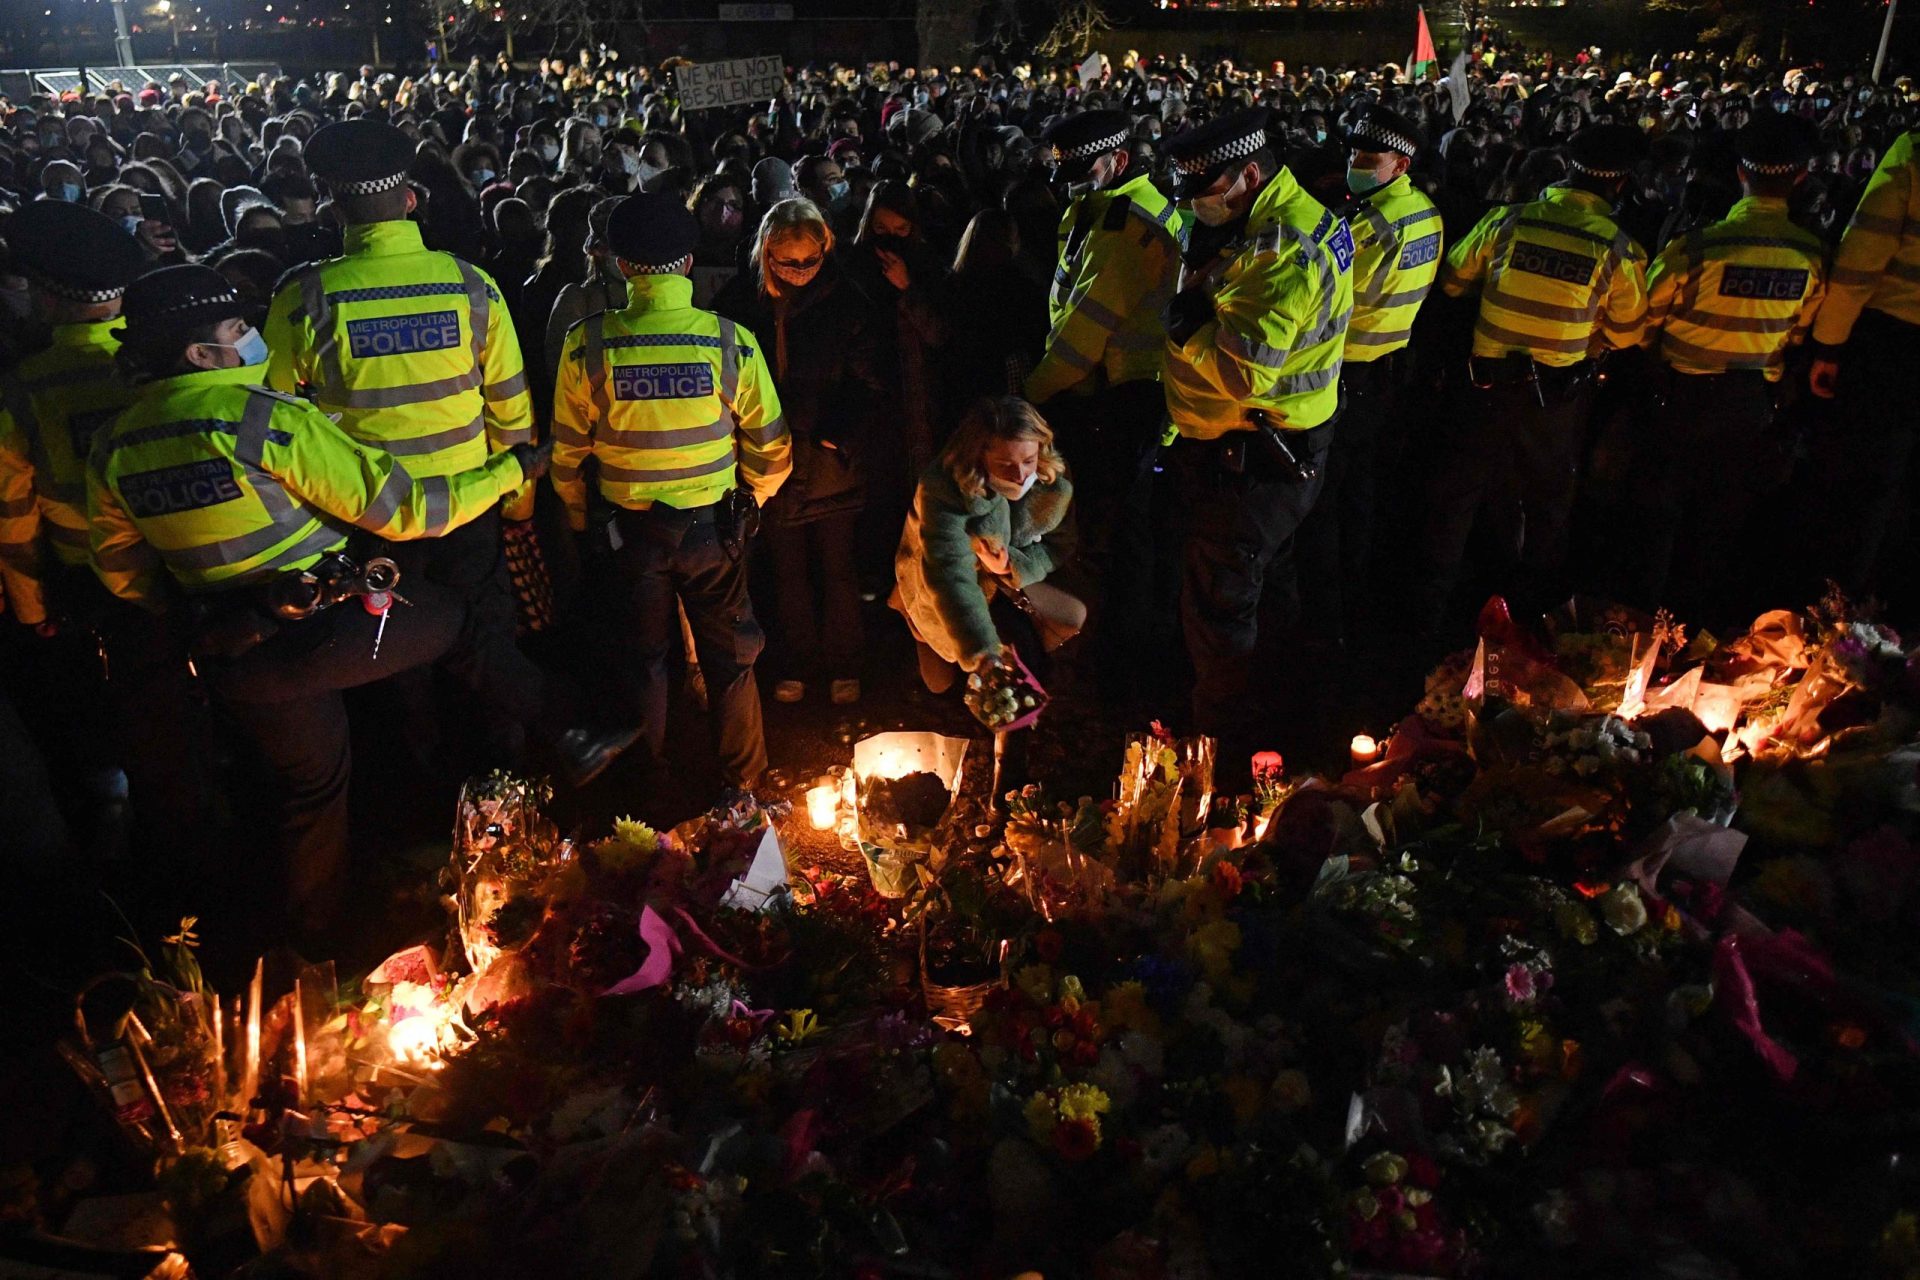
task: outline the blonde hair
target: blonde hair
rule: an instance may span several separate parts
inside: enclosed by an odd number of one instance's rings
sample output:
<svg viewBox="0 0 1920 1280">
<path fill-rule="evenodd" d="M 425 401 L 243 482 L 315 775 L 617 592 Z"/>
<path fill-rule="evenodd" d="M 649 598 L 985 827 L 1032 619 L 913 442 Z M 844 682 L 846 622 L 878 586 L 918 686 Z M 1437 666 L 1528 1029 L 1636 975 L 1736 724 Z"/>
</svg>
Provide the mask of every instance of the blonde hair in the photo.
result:
<svg viewBox="0 0 1920 1280">
<path fill-rule="evenodd" d="M 1054 448 L 1054 434 L 1034 406 L 1015 395 L 981 399 L 968 408 L 939 458 L 961 493 L 971 499 L 982 499 L 990 491 L 983 459 L 987 447 L 996 442 L 1036 442 L 1039 446 L 1037 472 L 1040 483 L 1053 485 L 1065 471 L 1064 463 Z"/>
<path fill-rule="evenodd" d="M 767 251 L 775 241 L 792 238 L 807 238 L 818 246 L 823 256 L 831 252 L 834 245 L 834 234 L 822 210 L 809 199 L 797 197 L 779 201 L 768 210 L 757 230 L 749 261 L 759 276 L 762 290 L 770 297 L 779 297 L 792 288 L 777 277 L 767 259 Z"/>
</svg>

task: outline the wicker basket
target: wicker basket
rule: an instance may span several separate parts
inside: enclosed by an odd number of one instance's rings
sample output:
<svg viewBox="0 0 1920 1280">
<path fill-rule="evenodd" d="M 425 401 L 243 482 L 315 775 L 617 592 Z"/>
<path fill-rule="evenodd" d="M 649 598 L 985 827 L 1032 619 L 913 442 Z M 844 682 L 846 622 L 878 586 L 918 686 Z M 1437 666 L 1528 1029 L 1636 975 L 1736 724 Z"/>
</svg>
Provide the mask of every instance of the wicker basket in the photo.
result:
<svg viewBox="0 0 1920 1280">
<path fill-rule="evenodd" d="M 950 986 L 932 982 L 927 967 L 927 936 L 924 915 L 921 921 L 919 948 L 919 971 L 923 994 L 930 1018 L 944 1029 L 966 1033 L 972 1021 L 984 1007 L 986 999 L 993 990 L 1004 987 L 1008 980 L 1011 945 L 1007 939 L 999 940 L 999 975 L 995 978 L 970 984 Z"/>
</svg>

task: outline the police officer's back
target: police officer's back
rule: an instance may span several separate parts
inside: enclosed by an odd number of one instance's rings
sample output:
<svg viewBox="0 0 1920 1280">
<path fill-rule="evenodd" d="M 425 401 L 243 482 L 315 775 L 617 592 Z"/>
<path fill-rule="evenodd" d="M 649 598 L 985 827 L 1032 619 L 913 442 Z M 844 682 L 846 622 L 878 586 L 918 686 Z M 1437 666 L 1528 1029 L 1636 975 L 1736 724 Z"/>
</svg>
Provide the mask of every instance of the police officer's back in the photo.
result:
<svg viewBox="0 0 1920 1280">
<path fill-rule="evenodd" d="M 1611 204 L 1646 153 L 1646 138 L 1630 125 L 1595 125 L 1576 133 L 1568 145 L 1571 176 L 1529 202 L 1494 209 L 1448 252 L 1441 285 L 1450 296 L 1480 292 L 1472 349 L 1450 439 L 1435 471 L 1421 553 L 1426 561 L 1413 599 L 1417 623 L 1435 624 L 1447 602 L 1476 517 L 1485 501 L 1524 513 L 1517 571 L 1504 585 L 1522 611 L 1548 607 L 1561 595 L 1576 483 L 1592 403 L 1598 356 L 1638 345 L 1646 322 L 1646 254 L 1612 218 Z"/>
<path fill-rule="evenodd" d="M 1287 548 L 1316 497 L 1339 403 L 1338 376 L 1353 300 L 1353 239 L 1347 224 L 1306 193 L 1268 147 L 1264 108 L 1234 112 L 1176 137 L 1168 149 L 1178 174 L 1176 194 L 1203 224 L 1192 231 L 1180 289 L 1172 304 L 1164 375 L 1169 415 L 1178 438 L 1173 451 L 1189 519 L 1183 565 L 1182 613 L 1188 648 L 1196 670 L 1194 717 L 1203 731 L 1230 736 L 1222 758 L 1246 758 L 1232 735 L 1252 732 L 1257 715 L 1249 663 L 1257 644 L 1263 587 L 1279 592 L 1282 612 L 1297 610 L 1297 584 Z"/>
<path fill-rule="evenodd" d="M 211 693 L 279 783 L 281 846 L 295 927 L 324 930 L 340 904 L 347 835 L 348 733 L 339 691 L 435 660 L 454 643 L 466 620 L 463 600 L 428 582 L 398 583 L 410 604 L 396 607 L 383 630 L 380 613 L 351 598 L 328 606 L 319 579 L 364 567 L 365 557 L 349 544 L 348 527 L 392 541 L 437 536 L 477 517 L 542 470 L 545 462 L 529 444 L 485 458 L 473 469 L 425 479 L 410 476 L 401 461 L 352 439 L 322 411 L 259 385 L 267 352 L 261 337 L 240 319 L 245 305 L 218 271 L 190 264 L 143 276 L 127 293 L 121 362 L 141 382 L 135 402 L 94 443 L 87 473 L 91 548 L 100 579 L 121 598 L 160 611 L 182 596 L 195 632 L 196 661 Z"/>
<path fill-rule="evenodd" d="M 568 332 L 555 390 L 553 482 L 575 531 L 590 532 L 609 578 L 614 669 L 641 719 L 641 733 L 658 765 L 664 749 L 667 699 L 666 657 L 678 633 L 675 599 L 687 610 L 712 709 L 716 750 L 726 785 L 749 788 L 766 765 L 762 712 L 752 664 L 765 643 L 747 596 L 743 544 L 758 507 L 775 494 L 791 470 L 791 445 L 767 362 L 755 336 L 731 321 L 692 306 L 691 261 L 699 230 L 691 214 L 670 194 L 640 194 L 624 200 L 609 220 L 608 240 L 629 280 L 625 308 L 589 317 Z"/>
</svg>

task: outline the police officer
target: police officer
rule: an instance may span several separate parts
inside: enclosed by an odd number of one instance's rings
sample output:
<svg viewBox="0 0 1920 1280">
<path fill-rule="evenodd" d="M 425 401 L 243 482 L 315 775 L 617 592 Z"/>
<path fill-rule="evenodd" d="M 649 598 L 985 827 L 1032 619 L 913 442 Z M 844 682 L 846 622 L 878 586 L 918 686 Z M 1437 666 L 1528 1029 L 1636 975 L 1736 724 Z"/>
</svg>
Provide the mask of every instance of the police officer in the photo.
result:
<svg viewBox="0 0 1920 1280">
<path fill-rule="evenodd" d="M 405 179 L 416 145 L 400 130 L 379 120 L 359 119 L 329 125 L 315 133 L 305 152 L 312 173 L 329 187 L 345 225 L 345 255 L 300 269 L 280 287 L 270 307 L 265 333 L 270 351 L 266 385 L 287 393 L 299 392 L 337 420 L 350 436 L 394 455 L 419 479 L 447 476 L 479 466 L 487 456 L 532 440 L 532 410 L 513 322 L 495 284 L 482 270 L 450 254 L 427 250 L 411 217 L 418 199 Z M 503 551 L 501 514 L 491 511 L 431 540 L 392 550 L 409 580 L 439 582 L 462 594 L 472 608 L 470 631 L 445 665 L 486 704 L 498 748 L 511 757 L 519 730 L 540 720 L 557 690 L 514 644 L 514 597 Z M 516 521 L 531 517 L 531 488 L 512 495 L 505 514 Z"/>
<path fill-rule="evenodd" d="M 692 306 L 691 257 L 699 235 L 697 221 L 678 198 L 664 193 L 631 195 L 612 212 L 606 236 L 629 286 L 625 308 L 588 317 L 571 329 L 564 344 L 555 394 L 553 483 L 577 532 L 593 529 L 615 584 L 609 616 L 619 678 L 641 714 L 641 732 L 656 767 L 663 762 L 668 691 L 666 658 L 679 635 L 675 600 L 685 607 L 707 687 L 716 751 L 725 785 L 749 789 L 767 765 L 762 710 L 752 665 L 765 643 L 747 595 L 744 549 L 757 511 L 780 487 L 791 471 L 791 443 L 769 369 L 756 338 L 732 322 Z"/>
<path fill-rule="evenodd" d="M 145 615 L 118 603 L 100 587 L 90 567 L 84 469 L 92 438 L 131 398 L 113 369 L 122 292 L 147 265 L 136 241 L 115 220 L 79 204 L 39 200 L 16 212 L 6 230 L 14 259 L 28 280 L 32 306 L 49 327 L 50 345 L 22 360 L 0 384 L 0 573 L 9 612 L 38 637 L 14 669 L 30 711 L 41 696 L 49 699 L 48 735 L 62 746 L 55 756 L 61 778 L 82 784 L 93 817 L 111 817 L 123 786 L 141 819 L 141 835 L 153 848 L 176 843 L 209 789 L 198 785 L 180 739 L 187 689 L 167 657 L 166 636 Z"/>
<path fill-rule="evenodd" d="M 1814 540 L 1829 553 L 1815 566 L 1853 590 L 1868 588 L 1901 497 L 1915 492 L 1911 384 L 1914 353 L 1920 350 L 1920 159 L 1912 129 L 1893 142 L 1869 180 L 1834 257 L 1828 289 L 1811 330 L 1815 357 L 1810 373 L 1811 391 L 1826 400 L 1838 396 L 1841 410 L 1815 443 L 1816 475 L 1825 499 Z M 1902 606 L 1910 606 L 1920 593 L 1913 579 L 1915 557 L 1909 550 L 1885 558 L 1896 579 L 1883 584 L 1883 593 Z"/>
<path fill-rule="evenodd" d="M 1083 556 L 1102 581 L 1101 664 L 1110 689 L 1119 685 L 1138 658 L 1151 605 L 1151 466 L 1165 420 L 1165 400 L 1159 381 L 1165 346 L 1163 314 L 1178 279 L 1181 219 L 1175 205 L 1155 187 L 1134 143 L 1131 117 L 1122 110 L 1097 110 L 1064 117 L 1045 132 L 1055 178 L 1071 195 L 1059 228 L 1059 258 L 1049 295 L 1050 331 L 1045 352 L 1025 383 L 1026 398 L 1042 408 L 1072 469 Z"/>
<path fill-rule="evenodd" d="M 1403 117 L 1378 105 L 1366 107 L 1346 132 L 1349 160 L 1346 181 L 1352 198 L 1337 211 L 1349 221 L 1354 239 L 1354 311 L 1347 329 L 1341 370 L 1342 416 L 1330 448 L 1323 491 L 1300 531 L 1301 576 L 1310 625 L 1319 638 L 1339 645 L 1359 634 L 1360 610 L 1367 597 L 1375 496 L 1383 441 L 1396 416 L 1396 389 L 1409 373 L 1401 355 L 1411 339 L 1414 320 L 1439 270 L 1443 229 L 1437 207 L 1409 180 L 1408 169 L 1421 144 L 1420 130 Z"/>
<path fill-rule="evenodd" d="M 1224 738 L 1222 760 L 1245 759 L 1260 710 L 1249 697 L 1264 590 L 1276 596 L 1282 622 L 1290 625 L 1299 610 L 1292 537 L 1316 499 L 1339 406 L 1338 374 L 1353 301 L 1354 242 L 1347 224 L 1306 193 L 1268 146 L 1266 109 L 1252 107 L 1222 116 L 1175 137 L 1167 148 L 1176 173 L 1176 196 L 1201 223 L 1191 233 L 1178 292 L 1170 306 L 1164 382 L 1186 518 L 1181 604 L 1183 628 L 1195 672 L 1194 715 L 1200 731 Z"/>
<path fill-rule="evenodd" d="M 214 699 L 278 779 L 283 811 L 281 834 L 292 924 L 313 934 L 330 925 L 340 904 L 347 838 L 348 731 L 341 690 L 440 659 L 460 635 L 467 606 L 457 594 L 428 582 L 406 581 L 390 621 L 353 599 L 312 613 L 306 574 L 349 570 L 347 526 L 393 540 L 440 536 L 477 517 L 546 469 L 543 453 L 524 443 L 450 475 L 414 478 L 399 459 L 353 440 L 323 411 L 262 387 L 266 344 L 241 318 L 246 306 L 225 279 L 211 268 L 188 264 L 145 274 L 127 292 L 120 363 L 140 384 L 134 403 L 95 441 L 87 472 L 91 546 L 96 572 L 115 595 L 158 612 L 181 593 L 194 620 L 196 660 Z"/>
<path fill-rule="evenodd" d="M 1800 116 L 1766 111 L 1740 130 L 1735 139 L 1742 196 L 1723 220 L 1687 233 L 1668 244 L 1650 266 L 1646 344 L 1657 349 L 1664 369 L 1657 383 L 1653 429 L 1638 452 L 1632 491 L 1648 510 L 1638 524 L 1647 539 L 1638 556 L 1640 604 L 1672 606 L 1684 616 L 1722 622 L 1744 560 L 1733 553 L 1759 497 L 1783 479 L 1790 451 L 1772 427 L 1789 347 L 1805 338 L 1825 289 L 1824 247 L 1818 237 L 1791 221 L 1787 203 L 1819 142 L 1817 128 Z"/>
<path fill-rule="evenodd" d="M 1608 124 L 1585 127 L 1568 142 L 1570 178 L 1547 188 L 1536 201 L 1492 209 L 1447 255 L 1440 283 L 1449 296 L 1480 295 L 1466 382 L 1453 426 L 1458 438 L 1445 444 L 1430 493 L 1421 578 L 1412 596 L 1419 624 L 1435 625 L 1446 607 L 1476 515 L 1489 499 L 1521 512 L 1520 576 L 1510 587 L 1518 610 L 1544 609 L 1558 602 L 1580 463 L 1591 406 L 1596 358 L 1610 349 L 1630 349 L 1640 341 L 1646 318 L 1646 254 L 1615 222 L 1610 209 L 1647 150 L 1644 135 L 1630 126 Z"/>
</svg>

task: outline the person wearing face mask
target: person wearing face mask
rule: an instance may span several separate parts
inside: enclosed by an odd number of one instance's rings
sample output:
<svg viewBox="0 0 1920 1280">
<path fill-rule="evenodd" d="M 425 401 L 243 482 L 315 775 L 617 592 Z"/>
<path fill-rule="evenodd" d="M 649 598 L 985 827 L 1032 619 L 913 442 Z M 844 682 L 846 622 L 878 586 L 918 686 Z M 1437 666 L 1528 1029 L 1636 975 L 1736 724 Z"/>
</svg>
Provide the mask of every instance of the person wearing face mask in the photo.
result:
<svg viewBox="0 0 1920 1280">
<path fill-rule="evenodd" d="M 80 169 L 70 161 L 56 160 L 46 164 L 41 171 L 40 178 L 43 191 L 42 199 L 72 204 L 80 203 L 86 193 Z"/>
<path fill-rule="evenodd" d="M 1248 760 L 1261 719 L 1252 662 L 1258 642 L 1264 595 L 1287 626 L 1299 610 L 1292 537 L 1317 497 L 1339 406 L 1338 376 L 1353 303 L 1354 238 L 1347 224 L 1310 196 L 1269 149 L 1266 110 L 1253 108 L 1225 115 L 1175 137 L 1167 148 L 1178 178 L 1175 193 L 1201 223 L 1190 236 L 1178 291 L 1170 307 L 1164 379 L 1168 411 L 1178 437 L 1171 452 L 1187 515 L 1183 561 L 1182 623 L 1195 673 L 1193 707 L 1198 730 L 1222 738 L 1221 760 Z"/>
<path fill-rule="evenodd" d="M 855 551 L 857 530 L 866 495 L 866 460 L 877 442 L 877 429 L 887 418 L 885 382 L 879 368 L 876 309 L 842 272 L 834 252 L 836 240 L 823 210 L 803 198 L 775 204 L 758 229 L 749 267 L 717 301 L 714 309 L 763 338 L 792 442 L 792 476 L 766 508 L 765 531 L 775 573 L 774 654 L 781 677 L 772 690 L 777 701 L 793 704 L 805 698 L 807 681 L 827 681 L 835 705 L 851 704 L 860 698 L 863 645 Z"/>
<path fill-rule="evenodd" d="M 1448 297 L 1480 293 L 1466 382 L 1456 417 L 1465 426 L 1433 471 L 1418 583 L 1411 595 L 1418 626 L 1439 626 L 1445 614 L 1473 526 L 1483 502 L 1521 513 L 1525 527 L 1517 565 L 1502 566 L 1517 614 L 1550 608 L 1565 598 L 1564 566 L 1580 467 L 1593 403 L 1597 356 L 1638 346 L 1647 320 L 1646 253 L 1616 222 L 1611 209 L 1649 151 L 1646 137 L 1629 125 L 1597 125 L 1581 130 L 1567 146 L 1570 176 L 1533 200 L 1492 209 L 1447 255 L 1440 282 Z"/>
<path fill-rule="evenodd" d="M 304 393 L 354 438 L 403 460 L 409 473 L 424 479 L 455 475 L 533 439 L 532 407 L 513 321 L 495 282 L 471 262 L 423 247 L 419 225 L 409 219 L 418 199 L 404 178 L 415 144 L 395 127 L 370 119 L 327 125 L 306 150 L 314 176 L 328 186 L 345 225 L 345 256 L 305 266 L 282 285 L 269 308 L 266 335 L 272 355 L 264 380 L 277 391 Z M 533 494 L 526 485 L 498 508 L 391 551 L 410 581 L 435 583 L 452 589 L 469 611 L 467 631 L 445 666 L 458 682 L 478 693 L 489 758 L 522 759 L 533 730 L 552 727 L 550 712 L 563 703 L 564 690 L 525 657 L 515 643 L 515 601 L 504 550 L 504 537 L 530 538 Z M 613 758 L 583 749 L 565 762 L 577 784 Z"/>
<path fill-rule="evenodd" d="M 1816 477 L 1828 517 L 1820 526 L 1822 538 L 1836 543 L 1833 558 L 1814 562 L 1826 572 L 1839 565 L 1841 584 L 1853 592 L 1873 586 L 1876 557 L 1898 570 L 1882 587 L 1890 602 L 1910 607 L 1919 595 L 1911 544 L 1894 556 L 1880 556 L 1886 535 L 1903 497 L 1910 499 L 1913 438 L 1910 382 L 1914 353 L 1920 350 L 1920 157 L 1915 130 L 1896 137 L 1869 179 L 1835 252 L 1829 288 L 1814 321 L 1810 389 L 1817 398 L 1840 400 L 1834 428 L 1821 437 Z"/>
<path fill-rule="evenodd" d="M 1300 530 L 1298 553 L 1305 610 L 1317 638 L 1336 650 L 1363 634 L 1361 611 L 1369 601 L 1371 546 L 1377 477 L 1382 455 L 1393 456 L 1398 442 L 1386 439 L 1400 421 L 1395 393 L 1413 372 L 1405 355 L 1415 318 L 1436 278 L 1442 255 L 1443 221 L 1435 204 L 1411 182 L 1407 172 L 1422 142 L 1420 130 L 1402 115 L 1376 105 L 1365 108 L 1347 132 L 1349 200 L 1336 210 L 1354 230 L 1354 307 L 1345 338 L 1340 377 L 1343 412 L 1328 454 L 1324 488 Z"/>
<path fill-rule="evenodd" d="M 716 175 L 703 181 L 691 196 L 690 205 L 700 225 L 700 240 L 696 250 L 693 274 L 696 307 L 709 307 L 740 273 L 739 265 L 746 237 L 745 212 L 747 201 L 745 190 L 734 177 Z"/>
<path fill-rule="evenodd" d="M 921 677 L 929 692 L 945 694 L 966 674 L 1010 660 L 1010 648 L 1044 680 L 1047 656 L 1079 632 L 1087 618 L 1086 604 L 1049 579 L 1073 559 L 1075 544 L 1071 480 L 1045 420 L 1034 407 L 1016 396 L 981 399 L 968 409 L 941 453 L 922 474 L 894 557 L 896 587 L 888 603 L 903 616 L 914 639 Z M 996 796 L 1020 783 L 1018 761 L 1026 734 L 1003 735 L 996 743 Z"/>
<path fill-rule="evenodd" d="M 1125 111 L 1101 109 L 1063 118 L 1043 135 L 1056 181 L 1070 196 L 1058 227 L 1058 257 L 1048 302 L 1050 328 L 1045 350 L 1023 386 L 1028 398 L 1050 415 L 1061 450 L 1074 468 L 1088 566 L 1103 585 L 1100 672 L 1110 691 L 1131 687 L 1149 630 L 1138 624 L 1149 612 L 1151 596 L 1151 471 L 1166 410 L 1159 379 L 1165 351 L 1162 313 L 1172 297 L 1179 270 L 1182 221 L 1175 205 L 1155 187 L 1132 142 L 1132 121 Z"/>
<path fill-rule="evenodd" d="M 277 840 L 290 925 L 311 941 L 335 923 L 346 889 L 348 731 L 339 691 L 435 661 L 456 645 L 468 608 L 458 594 L 423 579 L 405 582 L 406 599 L 374 648 L 380 618 L 352 601 L 296 616 L 301 574 L 349 550 L 349 526 L 389 541 L 437 536 L 487 513 L 502 497 L 544 473 L 545 455 L 528 444 L 475 460 L 476 466 L 427 478 L 413 475 L 402 460 L 351 437 L 317 406 L 264 389 L 266 342 L 239 318 L 245 303 L 217 271 L 197 264 L 151 271 L 127 289 L 118 360 L 137 388 L 133 401 L 94 445 L 86 483 L 92 557 L 100 579 L 117 597 L 160 613 L 182 593 L 198 669 L 210 695 L 275 777 L 282 811 Z"/>
<path fill-rule="evenodd" d="M 850 185 L 839 163 L 829 156 L 808 156 L 797 162 L 794 171 L 798 192 L 827 214 L 835 223 L 836 232 L 846 232 L 857 220 L 850 199 Z"/>
<path fill-rule="evenodd" d="M 678 197 L 642 193 L 622 199 L 608 222 L 608 243 L 627 279 L 628 303 L 620 310 L 590 315 L 568 333 L 555 390 L 553 486 L 604 590 L 610 694 L 638 719 L 652 769 L 664 769 L 668 700 L 666 659 L 680 637 L 677 605 L 685 609 L 708 692 L 713 743 L 725 787 L 749 790 L 767 766 L 763 715 L 753 666 L 765 642 L 747 593 L 746 554 L 756 511 L 774 498 L 792 471 L 792 448 L 763 340 L 730 320 L 692 307 L 691 265 L 699 224 Z"/>
</svg>

